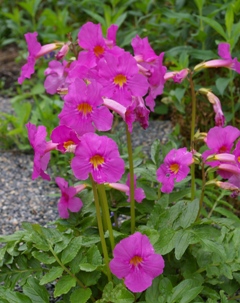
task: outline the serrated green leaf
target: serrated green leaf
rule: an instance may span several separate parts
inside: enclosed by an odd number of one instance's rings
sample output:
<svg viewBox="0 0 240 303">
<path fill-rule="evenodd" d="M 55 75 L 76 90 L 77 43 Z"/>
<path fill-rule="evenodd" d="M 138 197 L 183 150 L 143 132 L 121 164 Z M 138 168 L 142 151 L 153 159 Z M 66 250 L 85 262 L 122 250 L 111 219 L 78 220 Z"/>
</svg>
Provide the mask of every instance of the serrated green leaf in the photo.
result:
<svg viewBox="0 0 240 303">
<path fill-rule="evenodd" d="M 58 266 L 59 267 L 52 267 L 41 279 L 39 283 L 41 285 L 42 285 L 46 284 L 55 280 L 61 276 L 62 276 L 63 271 L 62 267 Z"/>
<path fill-rule="evenodd" d="M 62 253 L 61 260 L 63 264 L 65 264 L 73 260 L 77 254 L 80 249 L 82 245 L 82 237 L 80 236 L 78 237 L 73 238 L 66 248 L 64 250 Z"/>
<path fill-rule="evenodd" d="M 40 261 L 41 262 L 45 264 L 51 264 L 55 262 L 56 261 L 55 257 L 47 253 L 38 251 L 33 251 L 32 253 L 33 257 Z"/>
<path fill-rule="evenodd" d="M 113 286 L 112 282 L 109 282 L 105 287 L 103 291 L 103 295 L 102 297 L 105 302 L 122 303 L 131 303 L 135 301 L 134 295 L 129 291 L 126 288 L 123 284 L 118 284 L 113 290 Z"/>
<path fill-rule="evenodd" d="M 73 303 L 86 303 L 91 296 L 92 294 L 92 292 L 90 288 L 81 289 L 83 288 L 79 288 L 74 290 L 70 297 L 70 302 Z"/>
<path fill-rule="evenodd" d="M 88 263 L 81 263 L 80 265 L 79 263 L 79 268 L 84 271 L 88 272 L 92 272 L 97 269 L 98 266 L 97 265 L 93 265 Z"/>
<path fill-rule="evenodd" d="M 30 277 L 27 281 L 27 282 L 23 287 L 23 293 L 27 295 L 34 303 L 48 303 L 49 301 L 49 295 L 45 287 L 39 285 L 37 281 L 37 280 L 32 277 Z"/>
<path fill-rule="evenodd" d="M 57 297 L 63 294 L 65 294 L 69 292 L 72 287 L 75 287 L 76 283 L 76 279 L 68 275 L 66 276 L 64 276 L 59 279 L 55 287 L 54 293 L 54 297 Z"/>
<path fill-rule="evenodd" d="M 102 257 L 96 245 L 93 246 L 89 249 L 87 253 L 87 257 L 88 263 L 93 264 L 91 265 L 95 265 L 97 266 L 102 265 Z"/>
<path fill-rule="evenodd" d="M 81 272 L 81 281 L 85 284 L 83 285 L 88 286 L 95 285 L 101 276 L 101 272 L 95 271 L 93 272 Z"/>
</svg>

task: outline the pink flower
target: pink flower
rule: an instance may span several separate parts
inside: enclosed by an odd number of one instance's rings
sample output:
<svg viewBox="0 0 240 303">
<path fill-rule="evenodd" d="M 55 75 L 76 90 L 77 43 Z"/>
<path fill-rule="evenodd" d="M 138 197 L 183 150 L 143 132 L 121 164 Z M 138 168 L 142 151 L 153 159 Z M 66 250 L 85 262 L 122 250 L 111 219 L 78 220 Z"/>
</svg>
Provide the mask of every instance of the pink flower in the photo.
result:
<svg viewBox="0 0 240 303">
<path fill-rule="evenodd" d="M 71 162 L 71 166 L 74 174 L 77 179 L 82 180 L 86 180 L 91 172 L 93 178 L 95 182 L 99 183 L 103 183 L 118 182 L 121 178 L 124 172 L 124 161 L 120 157 L 117 144 L 116 145 L 115 141 L 105 136 L 99 136 L 94 133 L 85 133 L 81 138 L 81 140 L 77 147 L 75 152 L 75 156 Z"/>
<path fill-rule="evenodd" d="M 27 33 L 24 35 L 28 46 L 29 56 L 28 54 L 27 63 L 22 67 L 20 76 L 18 79 L 18 83 L 21 84 L 23 83 L 24 79 L 28 78 L 29 79 L 34 72 L 34 68 L 36 60 L 40 57 L 58 48 L 59 47 L 59 43 L 55 43 L 49 44 L 43 46 L 38 42 L 36 38 L 38 34 L 39 33 L 36 32 L 32 33 Z"/>
<path fill-rule="evenodd" d="M 218 54 L 222 59 L 211 60 L 206 62 L 201 63 L 196 66 L 195 66 L 194 70 L 199 70 L 203 68 L 209 68 L 216 67 L 214 68 L 221 67 L 225 67 L 233 70 L 237 72 L 238 73 L 240 73 L 240 62 L 238 62 L 237 58 L 232 59 L 230 52 L 230 44 L 226 43 L 220 43 L 218 46 Z"/>
<path fill-rule="evenodd" d="M 126 107 L 130 105 L 132 100 L 132 96 L 136 96 L 141 97 L 147 93 L 148 87 L 147 79 L 143 75 L 139 73 L 138 67 L 136 62 L 130 53 L 125 52 L 118 57 L 108 54 L 106 54 L 104 58 L 99 61 L 98 66 L 99 81 L 103 86 L 101 94 L 105 97 L 113 99 L 117 101 Z"/>
<path fill-rule="evenodd" d="M 69 50 L 69 46 L 71 43 L 72 42 L 67 42 L 67 44 L 66 42 L 58 52 L 56 55 L 56 59 L 59 60 L 63 59 L 67 54 Z"/>
<path fill-rule="evenodd" d="M 150 62 L 155 61 L 158 57 L 150 45 L 147 37 L 143 38 L 141 38 L 137 35 L 134 39 L 133 37 L 131 44 L 133 48 L 134 52 L 134 57 L 135 59 L 138 63 L 143 62 Z"/>
<path fill-rule="evenodd" d="M 126 184 L 116 183 L 110 183 L 108 184 L 110 187 L 126 193 L 126 194 L 129 198 L 128 198 L 127 202 L 130 202 L 130 178 L 130 174 L 128 174 Z M 144 198 L 146 197 L 144 192 L 142 188 L 137 188 L 136 180 L 137 178 L 135 174 L 134 176 L 134 198 L 136 202 L 141 203 Z"/>
<path fill-rule="evenodd" d="M 64 179 L 58 176 L 55 180 L 57 184 L 61 191 L 61 197 L 58 204 L 58 209 L 60 217 L 65 219 L 69 218 L 69 214 L 68 209 L 72 212 L 77 212 L 82 208 L 83 204 L 80 198 L 74 196 L 78 193 L 83 190 L 87 186 L 84 184 L 73 187 L 68 187 L 68 182 Z"/>
<path fill-rule="evenodd" d="M 96 66 L 98 61 L 108 53 L 113 54 L 111 55 L 117 56 L 123 53 L 123 49 L 119 48 L 120 47 L 115 46 L 117 28 L 114 26 L 110 27 L 108 34 L 108 39 L 104 39 L 102 33 L 101 24 L 95 24 L 91 22 L 86 22 L 80 29 L 78 36 L 78 40 L 79 44 L 84 51 L 81 51 L 79 54 L 78 61 L 83 65 L 87 66 L 91 68 Z"/>
<path fill-rule="evenodd" d="M 213 104 L 213 108 L 216 115 L 215 116 L 215 122 L 216 126 L 218 126 L 223 127 L 225 123 L 225 119 L 224 115 L 222 111 L 221 104 L 220 100 L 211 92 L 209 91 L 206 95 L 209 101 L 209 102 Z"/>
<path fill-rule="evenodd" d="M 165 193 L 171 193 L 174 187 L 174 181 L 179 182 L 186 178 L 190 170 L 189 166 L 193 163 L 193 157 L 192 153 L 188 152 L 186 148 L 181 148 L 179 149 L 172 149 L 167 155 L 164 160 L 164 162 L 158 169 L 156 173 L 157 173 L 157 180 L 162 183 L 162 186 L 161 191 Z"/>
<path fill-rule="evenodd" d="M 128 129 L 131 134 L 133 127 L 133 122 L 138 121 L 143 128 L 146 129 L 149 125 L 149 116 L 150 112 L 146 107 L 144 103 L 144 101 L 142 97 L 132 97 L 132 103 L 128 106 L 126 107 L 115 101 L 111 99 L 105 98 L 103 98 L 103 103 L 105 106 L 119 114 L 126 123 L 128 125 Z"/>
<path fill-rule="evenodd" d="M 37 127 L 29 122 L 29 123 L 25 124 L 28 131 L 28 136 L 30 143 L 34 150 L 34 165 L 33 169 L 32 178 L 33 180 L 40 176 L 44 179 L 49 181 L 50 180 L 50 176 L 44 172 L 47 168 L 48 163 L 50 159 L 50 150 L 55 149 L 57 145 L 51 142 L 52 141 L 46 142 L 46 138 L 47 134 L 45 126 L 39 126 Z"/>
<path fill-rule="evenodd" d="M 240 135 L 240 131 L 236 127 L 230 126 L 222 127 L 216 126 L 212 128 L 211 128 L 208 133 L 206 139 L 206 143 L 209 149 L 209 150 L 203 152 L 202 156 L 204 160 L 211 155 L 223 153 L 230 153 L 232 148 L 235 141 Z M 210 161 L 212 162 L 207 162 L 207 164 L 213 167 L 218 165 L 221 163 L 218 161 Z"/>
<path fill-rule="evenodd" d="M 60 125 L 53 130 L 50 137 L 51 137 L 53 143 L 57 143 L 57 145 L 56 149 L 64 153 L 67 152 L 73 152 L 74 154 L 77 145 L 80 141 L 75 131 L 65 125 Z"/>
<path fill-rule="evenodd" d="M 135 198 L 136 202 L 141 203 L 144 198 L 146 197 L 144 192 L 142 188 L 137 188 L 136 180 L 137 178 L 134 174 L 134 200 Z M 129 175 L 128 173 L 127 178 L 126 184 L 129 188 L 129 189 L 126 193 L 128 196 L 129 197 L 127 201 L 130 202 L 130 173 Z"/>
<path fill-rule="evenodd" d="M 64 107 L 58 117 L 60 118 L 60 124 L 65 125 L 75 130 L 79 136 L 88 132 L 94 132 L 95 128 L 100 131 L 107 131 L 111 129 L 113 118 L 112 114 L 105 106 L 101 106 L 103 101 L 100 92 L 101 86 L 93 79 L 90 84 L 86 85 L 86 84 L 83 80 L 76 78 L 74 82 L 69 85 L 68 93 L 65 97 Z"/>
<path fill-rule="evenodd" d="M 237 165 L 240 169 L 240 141 L 238 141 L 236 145 L 236 147 L 233 152 L 234 157 L 235 155 L 235 160 L 237 164 Z"/>
<path fill-rule="evenodd" d="M 164 79 L 166 80 L 173 79 L 174 82 L 177 83 L 181 83 L 187 76 L 189 72 L 189 69 L 187 68 L 185 69 L 184 69 L 180 71 L 176 71 L 168 72 L 164 75 Z"/>
<path fill-rule="evenodd" d="M 146 105 L 151 109 L 149 110 L 154 111 L 155 103 L 155 101 L 154 101 L 157 96 L 162 94 L 163 92 L 165 81 L 164 77 L 166 72 L 166 68 L 167 67 L 163 66 L 163 61 L 164 53 L 161 53 L 157 59 L 149 66 L 149 69 L 151 74 L 148 78 L 148 80 L 150 87 L 149 93 L 147 97 L 146 98 Z"/>
<path fill-rule="evenodd" d="M 59 62 L 59 61 L 54 60 L 49 62 L 49 67 L 45 70 L 44 74 L 47 76 L 44 82 L 44 86 L 48 94 L 54 94 L 58 91 L 57 90 L 63 87 L 67 87 L 69 85 L 67 84 L 66 83 L 66 79 L 68 72 L 68 63 L 67 61 L 63 61 L 63 63 Z"/>
<path fill-rule="evenodd" d="M 124 283 L 128 289 L 134 292 L 142 292 L 148 288 L 152 285 L 152 280 L 159 275 L 163 273 L 163 269 L 165 265 L 164 260 L 160 254 L 155 253 L 154 249 L 146 235 L 142 235 L 139 231 L 120 241 L 114 248 L 113 253 L 114 258 L 109 262 L 110 269 L 115 276 L 120 279 L 124 279 Z"/>
</svg>

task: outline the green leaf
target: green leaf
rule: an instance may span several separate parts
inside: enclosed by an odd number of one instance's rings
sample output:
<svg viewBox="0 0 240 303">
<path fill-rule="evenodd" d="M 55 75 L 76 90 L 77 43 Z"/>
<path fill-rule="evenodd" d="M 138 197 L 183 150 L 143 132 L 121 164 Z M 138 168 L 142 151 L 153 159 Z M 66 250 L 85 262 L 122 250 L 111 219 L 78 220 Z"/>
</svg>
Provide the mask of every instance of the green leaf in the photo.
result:
<svg viewBox="0 0 240 303">
<path fill-rule="evenodd" d="M 52 267 L 41 279 L 39 284 L 42 285 L 46 284 L 55 280 L 61 276 L 62 276 L 63 271 L 62 267 L 58 266 L 59 267 Z"/>
<path fill-rule="evenodd" d="M 186 279 L 181 282 L 176 286 L 173 289 L 173 293 L 171 297 L 170 302 L 177 302 L 186 303 L 190 302 L 192 300 L 192 296 L 194 299 L 198 294 L 203 288 L 203 287 L 198 285 L 198 286 L 195 284 L 199 284 L 199 281 L 196 281 L 192 279 Z M 188 298 L 188 292 L 192 289 L 194 289 L 193 293 L 190 292 L 190 296 Z M 189 298 L 191 298 L 190 301 L 189 300 Z M 186 302 L 185 300 L 186 297 Z"/>
<path fill-rule="evenodd" d="M 160 236 L 158 241 L 154 245 L 156 252 L 162 255 L 164 255 L 170 252 L 174 248 L 175 244 L 175 239 L 174 239 L 176 232 L 171 228 L 160 229 Z"/>
<path fill-rule="evenodd" d="M 196 286 L 198 287 L 194 287 L 185 292 L 184 295 L 180 301 L 180 303 L 188 303 L 192 301 L 194 299 L 196 299 L 197 295 L 202 291 L 203 287 L 204 286 Z"/>
<path fill-rule="evenodd" d="M 196 199 L 190 202 L 187 202 L 187 203 L 182 212 L 180 219 L 180 226 L 184 227 L 182 228 L 186 228 L 188 227 L 193 223 L 194 223 L 197 217 L 199 208 L 199 199 Z"/>
<path fill-rule="evenodd" d="M 131 303 L 135 301 L 134 295 L 129 291 L 126 288 L 123 284 L 118 284 L 113 290 L 113 283 L 111 282 L 109 282 L 105 287 L 103 291 L 103 295 L 102 297 L 104 301 L 104 302 L 123 303 Z"/>
<path fill-rule="evenodd" d="M 92 272 L 96 270 L 98 266 L 97 265 L 93 265 L 88 263 L 81 263 L 79 266 L 80 269 L 87 272 Z"/>
<path fill-rule="evenodd" d="M 73 303 L 86 303 L 91 296 L 92 294 L 92 292 L 90 288 L 81 289 L 83 288 L 79 288 L 74 290 L 70 297 L 70 302 Z"/>
<path fill-rule="evenodd" d="M 160 163 L 160 158 L 159 160 L 161 146 L 160 145 L 160 140 L 158 139 L 156 139 L 151 146 L 151 158 L 154 164 L 158 167 L 159 167 Z"/>
<path fill-rule="evenodd" d="M 219 34 L 227 41 L 227 37 L 225 32 L 223 28 L 218 22 L 213 19 L 207 17 L 201 16 L 196 16 L 201 19 L 207 24 L 210 26 Z"/>
<path fill-rule="evenodd" d="M 33 257 L 40 261 L 41 262 L 45 264 L 51 264 L 55 262 L 56 261 L 55 257 L 47 253 L 38 251 L 33 251 L 32 253 Z"/>
<path fill-rule="evenodd" d="M 48 303 L 49 301 L 49 296 L 48 292 L 45 287 L 39 285 L 37 281 L 37 280 L 32 277 L 30 277 L 27 281 L 27 282 L 23 287 L 23 293 L 27 295 L 34 303 Z"/>
<path fill-rule="evenodd" d="M 199 11 L 202 11 L 204 3 L 205 3 L 205 0 L 194 0 L 194 1 L 197 6 Z"/>
<path fill-rule="evenodd" d="M 61 260 L 63 264 L 65 264 L 73 260 L 75 256 L 76 256 L 82 245 L 82 237 L 80 236 L 72 239 L 72 240 L 65 249 L 62 253 Z"/>
<path fill-rule="evenodd" d="M 234 20 L 234 15 L 233 8 L 231 4 L 230 2 L 227 8 L 227 10 L 225 14 L 225 23 L 229 39 L 231 36 L 232 28 Z"/>
<path fill-rule="evenodd" d="M 239 39 L 240 33 L 240 22 L 239 22 L 235 24 L 233 24 L 232 28 L 232 32 L 231 37 L 233 38 L 233 42 L 230 42 L 231 46 L 231 49 L 235 49 L 234 48 Z"/>
<path fill-rule="evenodd" d="M 68 293 L 70 289 L 76 285 L 76 279 L 72 277 L 67 275 L 60 278 L 57 283 L 55 287 L 54 293 L 54 297 L 57 297 L 63 294 L 64 294 Z"/>
<path fill-rule="evenodd" d="M 179 103 L 182 103 L 182 100 L 186 90 L 185 88 L 178 88 L 180 87 L 176 88 L 173 92 L 172 90 L 172 93 L 177 99 Z"/>
<path fill-rule="evenodd" d="M 240 222 L 239 217 L 234 214 L 233 213 L 233 212 L 226 209 L 222 207 L 216 207 L 214 210 L 219 213 L 225 216 L 230 219 L 232 219 L 238 223 Z"/>
<path fill-rule="evenodd" d="M 188 231 L 179 230 L 176 234 L 175 239 L 175 256 L 177 260 L 180 260 L 182 256 L 186 250 L 193 239 L 193 238 L 190 232 Z"/>
<path fill-rule="evenodd" d="M 17 292 L 12 291 L 7 288 L 0 286 L 0 298 L 3 299 L 7 300 L 7 302 L 12 303 L 32 303 L 32 300 L 24 294 Z M 5 302 L 4 300 L 3 302 Z"/>
<path fill-rule="evenodd" d="M 81 272 L 81 281 L 85 284 L 83 285 L 88 286 L 95 285 L 101 276 L 101 272 L 95 271 L 93 272 Z"/>
<path fill-rule="evenodd" d="M 90 264 L 100 266 L 98 265 L 102 265 L 102 257 L 96 245 L 94 245 L 88 250 L 87 255 L 87 259 Z"/>
<path fill-rule="evenodd" d="M 105 19 L 98 14 L 93 12 L 93 11 L 87 9 L 83 9 L 83 11 L 94 19 L 98 22 L 103 26 L 107 25 L 106 24 Z"/>
<path fill-rule="evenodd" d="M 229 78 L 219 77 L 216 81 L 216 86 L 220 94 L 223 96 L 225 90 L 231 80 L 231 78 Z"/>
</svg>

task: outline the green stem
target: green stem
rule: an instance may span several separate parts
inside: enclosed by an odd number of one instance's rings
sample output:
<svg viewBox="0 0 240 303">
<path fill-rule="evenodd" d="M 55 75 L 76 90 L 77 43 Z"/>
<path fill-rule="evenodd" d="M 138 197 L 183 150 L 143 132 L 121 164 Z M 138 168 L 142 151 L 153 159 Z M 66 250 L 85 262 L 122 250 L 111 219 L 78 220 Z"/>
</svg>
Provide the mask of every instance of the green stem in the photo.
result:
<svg viewBox="0 0 240 303">
<path fill-rule="evenodd" d="M 105 240 L 103 226 L 101 217 L 101 213 L 100 208 L 96 185 L 93 179 L 91 173 L 90 175 L 90 179 L 92 183 L 92 187 L 93 191 L 97 217 L 99 233 L 101 241 L 102 248 L 106 266 L 106 271 L 108 278 L 109 281 L 112 281 L 112 278 L 109 266 L 109 259 L 106 242 Z"/>
<path fill-rule="evenodd" d="M 134 174 L 133 161 L 132 148 L 131 139 L 131 135 L 129 131 L 128 132 L 128 127 L 126 123 L 126 135 L 127 139 L 128 155 L 129 164 L 130 180 L 130 204 L 131 222 L 131 233 L 133 234 L 135 231 L 135 208 L 134 191 Z"/>
<path fill-rule="evenodd" d="M 69 275 L 74 278 L 79 286 L 85 289 L 86 287 L 70 270 L 66 267 L 65 266 L 60 260 L 57 255 L 54 251 L 50 243 L 47 244 L 49 244 L 49 248 L 54 257 L 59 265 L 61 266 L 63 270 L 67 272 L 68 274 Z M 92 295 L 91 298 L 92 302 L 95 302 L 96 301 Z"/>
<path fill-rule="evenodd" d="M 203 201 L 205 190 L 206 177 L 205 176 L 204 166 L 202 163 L 202 186 L 201 195 L 199 201 L 199 209 L 197 217 L 195 221 L 197 221 L 200 215 L 202 206 L 203 205 Z"/>
<path fill-rule="evenodd" d="M 189 79 L 190 84 L 192 101 L 192 112 L 191 131 L 191 136 L 190 140 L 191 140 L 190 144 L 192 152 L 194 149 L 194 136 L 195 132 L 196 116 L 196 97 L 193 80 L 192 77 L 192 73 L 190 73 L 190 81 Z M 194 200 L 195 194 L 195 166 L 194 162 L 191 166 L 191 200 Z"/>
<path fill-rule="evenodd" d="M 112 251 L 113 250 L 115 246 L 115 243 L 113 233 L 112 225 L 110 217 L 110 213 L 108 203 L 105 189 L 104 184 L 98 184 L 98 188 L 99 194 L 101 198 L 103 214 L 103 218 L 106 225 L 109 233 L 109 237 L 111 246 Z"/>
</svg>

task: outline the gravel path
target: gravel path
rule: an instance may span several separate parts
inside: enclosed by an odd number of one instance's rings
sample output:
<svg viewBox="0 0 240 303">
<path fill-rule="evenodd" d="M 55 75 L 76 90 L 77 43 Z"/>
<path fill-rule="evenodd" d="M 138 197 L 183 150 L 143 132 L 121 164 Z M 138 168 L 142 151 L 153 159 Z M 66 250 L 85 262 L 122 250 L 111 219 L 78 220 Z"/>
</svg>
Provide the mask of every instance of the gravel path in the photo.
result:
<svg viewBox="0 0 240 303">
<path fill-rule="evenodd" d="M 58 215 L 57 206 L 59 190 L 54 183 L 43 180 L 39 178 L 33 181 L 31 178 L 33 163 L 33 155 L 24 154 L 16 151 L 9 151 L 5 152 L 0 150 L 0 169 L 1 173 L 0 178 L 0 234 L 10 234 L 17 230 L 21 227 L 21 223 L 25 221 L 44 225 L 51 221 L 57 219 Z M 148 152 L 152 142 L 157 138 L 163 143 L 167 141 L 167 136 L 171 131 L 171 121 L 151 121 L 148 130 L 143 130 L 138 124 L 134 127 L 132 140 L 135 147 L 142 143 L 144 152 Z M 0 97 L 0 111 L 11 112 L 9 101 Z"/>
</svg>

